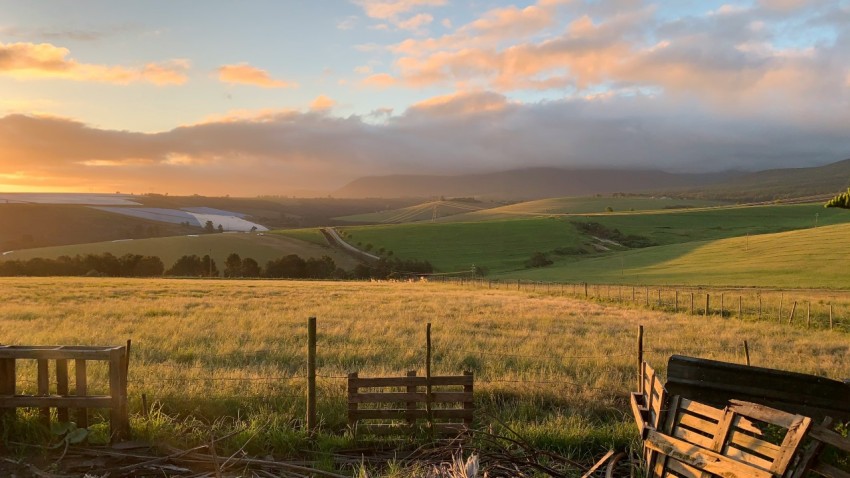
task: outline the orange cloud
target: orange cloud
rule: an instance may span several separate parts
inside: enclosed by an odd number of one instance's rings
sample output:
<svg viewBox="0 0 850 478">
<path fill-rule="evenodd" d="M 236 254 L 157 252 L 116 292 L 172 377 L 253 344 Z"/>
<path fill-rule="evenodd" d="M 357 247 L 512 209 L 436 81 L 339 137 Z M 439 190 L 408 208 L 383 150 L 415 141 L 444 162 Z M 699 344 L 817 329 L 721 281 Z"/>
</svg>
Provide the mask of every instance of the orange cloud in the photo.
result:
<svg viewBox="0 0 850 478">
<path fill-rule="evenodd" d="M 29 43 L 0 43 L 0 74 L 20 79 L 61 79 L 126 84 L 133 82 L 148 82 L 157 85 L 177 85 L 185 83 L 188 79 L 186 74 L 190 65 L 187 60 L 173 60 L 162 63 L 149 63 L 141 67 L 132 68 L 116 66 L 81 63 L 68 57 L 70 53 L 69 49 L 46 43 L 39 44 Z"/>
<path fill-rule="evenodd" d="M 420 13 L 406 20 L 403 20 L 396 23 L 397 27 L 405 30 L 418 31 L 423 27 L 429 25 L 433 20 L 433 16 L 429 14 L 424 13 Z"/>
<path fill-rule="evenodd" d="M 385 88 L 393 86 L 396 84 L 396 79 L 392 76 L 386 73 L 378 73 L 367 77 L 362 80 L 361 84 L 365 86 L 381 88 Z"/>
<path fill-rule="evenodd" d="M 360 0 L 355 3 L 361 6 L 369 17 L 384 20 L 394 19 L 400 15 L 420 7 L 425 7 L 442 6 L 447 4 L 447 0 Z"/>
<path fill-rule="evenodd" d="M 246 63 L 238 63 L 240 64 L 224 65 L 218 68 L 219 80 L 226 83 L 240 84 L 244 84 L 269 88 L 279 88 L 296 87 L 297 83 L 283 81 L 272 78 L 267 71 L 252 66 Z"/>
<path fill-rule="evenodd" d="M 310 109 L 316 111 L 325 111 L 330 109 L 336 105 L 336 101 L 329 97 L 323 94 L 321 94 L 313 100 L 313 101 L 310 105 Z"/>
</svg>

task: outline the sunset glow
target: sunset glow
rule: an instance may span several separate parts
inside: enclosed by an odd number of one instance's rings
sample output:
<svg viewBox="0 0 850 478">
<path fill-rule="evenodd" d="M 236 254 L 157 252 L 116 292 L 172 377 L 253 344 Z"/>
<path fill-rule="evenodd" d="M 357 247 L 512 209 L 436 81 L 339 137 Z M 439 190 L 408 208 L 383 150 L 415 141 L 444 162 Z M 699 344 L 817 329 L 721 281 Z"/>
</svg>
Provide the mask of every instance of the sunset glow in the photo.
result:
<svg viewBox="0 0 850 478">
<path fill-rule="evenodd" d="M 846 158 L 850 147 L 850 2 L 807 0 L 611 2 L 554 0 L 478 2 L 439 0 L 336 0 L 325 2 L 206 2 L 199 4 L 158 1 L 130 5 L 102 2 L 0 2 L 0 191 L 149 192 L 180 194 L 327 194 L 351 180 L 369 174 L 486 172 L 526 166 L 595 167 L 655 167 L 677 172 L 745 170 L 818 165 Z"/>
</svg>

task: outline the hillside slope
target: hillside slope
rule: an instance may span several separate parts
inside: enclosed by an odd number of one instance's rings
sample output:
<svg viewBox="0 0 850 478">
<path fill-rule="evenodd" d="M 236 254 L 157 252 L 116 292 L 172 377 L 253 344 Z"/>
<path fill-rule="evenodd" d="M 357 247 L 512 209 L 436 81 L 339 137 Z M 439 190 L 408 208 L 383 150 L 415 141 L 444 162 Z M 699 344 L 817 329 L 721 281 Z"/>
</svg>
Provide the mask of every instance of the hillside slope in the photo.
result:
<svg viewBox="0 0 850 478">
<path fill-rule="evenodd" d="M 702 185 L 727 179 L 730 173 L 714 174 L 676 174 L 653 170 L 530 168 L 491 173 L 445 176 L 423 175 L 404 175 L 372 176 L 359 178 L 333 193 L 335 197 L 359 198 L 364 197 L 422 197 L 445 196 L 476 197 L 506 199 L 534 199 L 570 196 L 584 196 L 602 193 L 635 192 L 653 189 Z"/>
<path fill-rule="evenodd" d="M 678 284 L 687 285 L 791 287 L 818 288 L 850 288 L 850 255 L 844 245 L 850 235 L 850 223 L 784 232 L 668 245 L 613 253 L 564 263 L 540 269 L 519 271 L 503 274 L 505 278 L 549 281 L 642 284 Z"/>
<path fill-rule="evenodd" d="M 159 256 L 167 269 L 182 255 L 211 255 L 218 265 L 223 268 L 224 261 L 230 253 L 237 253 L 243 258 L 253 258 L 263 265 L 270 260 L 294 253 L 305 259 L 312 257 L 318 258 L 324 255 L 330 256 L 340 268 L 351 269 L 356 265 L 357 261 L 335 249 L 325 246 L 273 234 L 226 233 L 222 234 L 196 235 L 136 240 L 128 240 L 22 250 L 0 256 L 0 260 L 24 260 L 36 257 L 55 258 L 64 255 L 73 256 L 77 255 L 110 253 L 119 257 L 127 253 Z"/>
</svg>

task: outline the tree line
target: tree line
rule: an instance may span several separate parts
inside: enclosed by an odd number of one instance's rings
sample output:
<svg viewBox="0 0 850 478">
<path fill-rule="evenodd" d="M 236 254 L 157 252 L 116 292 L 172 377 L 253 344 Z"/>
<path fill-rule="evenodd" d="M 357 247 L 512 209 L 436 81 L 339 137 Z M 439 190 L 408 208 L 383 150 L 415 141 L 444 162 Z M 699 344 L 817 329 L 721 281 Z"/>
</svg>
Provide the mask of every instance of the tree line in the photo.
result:
<svg viewBox="0 0 850 478">
<path fill-rule="evenodd" d="M 434 272 L 429 261 L 405 260 L 394 258 L 384 258 L 372 264 L 358 264 L 351 272 L 340 268 L 331 257 L 311 258 L 304 259 L 297 255 L 292 254 L 268 261 L 263 267 L 255 259 L 234 253 L 227 256 L 222 271 L 209 255 L 183 255 L 167 270 L 159 257 L 128 254 L 118 257 L 110 253 L 69 256 L 61 256 L 55 259 L 38 258 L 0 262 L 0 276 L 92 276 L 115 277 L 158 277 L 162 276 L 183 277 L 266 278 L 321 279 L 385 279 Z"/>
</svg>

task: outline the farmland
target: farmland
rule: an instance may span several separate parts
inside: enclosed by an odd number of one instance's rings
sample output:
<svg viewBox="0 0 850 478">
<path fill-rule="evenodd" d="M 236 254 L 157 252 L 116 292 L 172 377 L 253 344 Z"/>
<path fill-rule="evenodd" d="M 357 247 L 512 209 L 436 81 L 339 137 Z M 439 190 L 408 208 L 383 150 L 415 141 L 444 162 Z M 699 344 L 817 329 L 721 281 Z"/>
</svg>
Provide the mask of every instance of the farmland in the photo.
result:
<svg viewBox="0 0 850 478">
<path fill-rule="evenodd" d="M 318 316 L 319 410 L 324 450 L 351 445 L 345 433 L 345 374 L 357 370 L 362 376 L 397 375 L 424 368 L 424 323 L 434 324 L 434 374 L 447 374 L 470 370 L 476 374 L 477 426 L 488 426 L 494 415 L 538 446 L 586 460 L 612 446 L 628 446 L 636 438 L 625 400 L 633 382 L 635 333 L 639 323 L 646 326 L 648 360 L 663 372 L 668 355 L 681 353 L 736 362 L 744 360 L 740 341 L 748 339 L 754 364 L 841 378 L 850 377 L 850 351 L 846 333 L 778 325 L 774 323 L 693 317 L 681 314 L 631 310 L 539 292 L 503 290 L 478 290 L 434 283 L 353 283 L 274 281 L 82 279 L 0 279 L 5 301 L 0 308 L 0 336 L 9 344 L 121 344 L 127 339 L 134 340 L 129 382 L 133 430 L 137 436 L 186 446 L 239 430 L 222 446 L 234 451 L 253 435 L 246 451 L 296 456 L 307 438 L 301 428 L 304 411 L 305 320 L 310 315 Z M 33 367 L 21 367 L 18 392 L 33 392 Z M 147 420 L 140 413 L 142 393 L 156 406 Z M 17 425 L 21 434 L 36 434 L 25 419 Z M 90 384 L 92 394 L 105 385 L 105 378 Z M 102 438 L 103 428 L 94 427 L 95 435 Z"/>
<path fill-rule="evenodd" d="M 650 264 L 655 254 L 670 258 L 702 245 L 707 241 L 750 236 L 750 241 L 762 234 L 812 228 L 817 220 L 818 227 L 850 222 L 850 215 L 844 211 L 825 209 L 818 204 L 710 208 L 690 210 L 677 209 L 636 212 L 563 215 L 488 221 L 341 227 L 349 242 L 360 247 L 371 244 L 374 250 L 382 248 L 399 256 L 431 261 L 441 272 L 469 271 L 472 265 L 487 267 L 490 273 L 505 277 L 536 278 L 540 280 L 593 280 L 596 275 L 609 282 L 614 273 L 623 269 L 620 258 L 642 258 Z M 600 241 L 590 233 L 582 232 L 573 225 L 577 223 L 598 223 L 608 231 L 618 230 L 624 236 L 633 236 L 646 243 L 670 248 L 649 247 L 638 250 L 607 246 L 614 251 L 601 253 L 591 245 Z M 526 260 L 536 252 L 546 253 L 556 265 L 537 270 L 524 270 Z M 605 270 L 579 277 L 571 271 L 595 270 L 600 262 L 610 266 Z M 669 284 L 674 278 L 664 279 Z M 582 270 L 582 262 L 588 265 Z"/>
<path fill-rule="evenodd" d="M 20 250 L 3 256 L 1 260 L 24 260 L 36 257 L 48 258 L 92 254 L 100 255 L 108 252 L 118 257 L 125 254 L 154 255 L 160 257 L 167 268 L 181 256 L 194 254 L 200 256 L 208 254 L 219 264 L 223 264 L 228 255 L 235 252 L 244 257 L 250 257 L 263 264 L 267 261 L 291 254 L 295 254 L 305 258 L 319 258 L 324 255 L 330 256 L 338 266 L 349 269 L 357 263 L 351 257 L 327 246 L 303 241 L 279 235 L 246 233 L 226 233 L 218 234 L 186 235 L 160 238 L 129 240 Z"/>
</svg>

